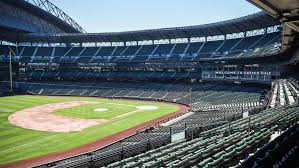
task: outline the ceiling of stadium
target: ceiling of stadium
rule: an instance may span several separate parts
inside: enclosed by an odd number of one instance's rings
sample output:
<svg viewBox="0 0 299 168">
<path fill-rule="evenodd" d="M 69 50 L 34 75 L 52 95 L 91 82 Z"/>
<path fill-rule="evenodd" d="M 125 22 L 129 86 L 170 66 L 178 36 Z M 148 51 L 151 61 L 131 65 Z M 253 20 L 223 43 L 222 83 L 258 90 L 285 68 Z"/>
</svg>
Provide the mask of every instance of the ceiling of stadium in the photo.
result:
<svg viewBox="0 0 299 168">
<path fill-rule="evenodd" d="M 0 21 L 0 33 L 15 33 L 22 34 L 23 32 L 36 33 L 80 33 L 85 32 L 76 22 L 61 10 L 53 4 L 47 0 L 0 0 L 0 14 L 1 12 Z"/>
<path fill-rule="evenodd" d="M 297 0 L 247 0 L 251 3 L 255 5 L 265 11 L 273 17 L 276 18 L 280 19 L 283 24 L 283 32 L 282 45 L 282 49 L 285 50 L 289 48 L 295 40 L 296 36 L 299 32 L 299 1 Z"/>
<path fill-rule="evenodd" d="M 118 42 L 133 41 L 152 40 L 169 39 L 182 38 L 199 37 L 220 35 L 243 32 L 258 29 L 279 25 L 280 25 L 280 21 L 263 12 L 259 12 L 254 14 L 247 16 L 225 21 L 210 24 L 181 27 L 168 28 L 133 31 L 122 32 L 106 33 L 91 33 L 59 34 L 49 34 L 43 35 L 39 34 L 17 35 L 0 35 L 0 38 L 15 40 L 16 39 L 20 42 L 46 42 L 53 43 L 57 42 L 68 43 L 98 42 Z"/>
<path fill-rule="evenodd" d="M 28 2 L 29 2 L 34 5 L 44 10 L 60 19 L 67 23 L 71 26 L 77 30 L 82 33 L 86 33 L 86 31 L 77 23 L 69 16 L 63 11 L 56 6 L 48 0 L 24 0 Z"/>
</svg>

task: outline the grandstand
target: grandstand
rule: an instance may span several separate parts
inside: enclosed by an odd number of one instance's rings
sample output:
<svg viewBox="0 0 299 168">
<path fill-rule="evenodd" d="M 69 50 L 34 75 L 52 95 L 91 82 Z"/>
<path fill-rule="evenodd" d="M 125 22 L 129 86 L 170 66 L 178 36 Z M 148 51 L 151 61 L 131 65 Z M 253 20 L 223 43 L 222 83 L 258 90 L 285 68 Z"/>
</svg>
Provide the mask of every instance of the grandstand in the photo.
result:
<svg viewBox="0 0 299 168">
<path fill-rule="evenodd" d="M 0 120 L 4 122 L 0 127 L 0 141 L 0 167 L 93 167 L 287 167 L 298 166 L 298 132 L 299 110 L 298 101 L 299 87 L 298 80 L 299 36 L 298 15 L 299 3 L 295 0 L 284 1 L 258 0 L 247 0 L 264 11 L 230 20 L 210 24 L 180 27 L 109 33 L 86 33 L 82 27 L 50 1 L 0 0 Z M 49 103 L 64 103 L 78 100 L 99 101 L 103 106 L 97 110 L 110 110 L 102 107 L 115 106 L 116 110 L 124 109 L 146 103 L 171 109 L 173 105 L 180 110 L 167 111 L 155 118 L 143 116 L 144 123 L 136 117 L 141 110 L 136 110 L 111 118 L 101 118 L 104 122 L 80 132 L 71 132 L 64 134 L 26 129 L 11 124 L 9 113 L 13 115 L 25 110 Z M 56 146 L 39 143 L 26 148 L 33 155 L 25 156 L 20 150 L 32 140 L 44 142 L 43 137 L 48 138 L 65 136 L 70 141 L 64 143 L 54 139 Z M 77 117 L 88 112 L 80 106 L 77 110 L 72 107 L 65 108 L 70 116 L 79 119 L 95 119 Z M 105 123 L 111 120 L 120 121 L 127 127 L 121 128 L 115 123 Z M 10 134 L 15 136 L 22 131 L 27 135 L 17 137 L 12 143 Z M 106 127 L 108 135 L 99 136 L 99 130 Z M 17 152 L 12 146 L 24 143 Z M 87 140 L 83 138 L 87 131 L 92 136 Z M 118 119 L 124 116 L 133 117 L 125 121 Z M 129 121 L 136 122 L 131 125 L 126 125 Z M 108 137 L 114 137 L 113 141 L 108 141 Z M 91 108 L 92 104 L 85 107 Z M 53 104 L 48 105 L 54 108 Z"/>
</svg>

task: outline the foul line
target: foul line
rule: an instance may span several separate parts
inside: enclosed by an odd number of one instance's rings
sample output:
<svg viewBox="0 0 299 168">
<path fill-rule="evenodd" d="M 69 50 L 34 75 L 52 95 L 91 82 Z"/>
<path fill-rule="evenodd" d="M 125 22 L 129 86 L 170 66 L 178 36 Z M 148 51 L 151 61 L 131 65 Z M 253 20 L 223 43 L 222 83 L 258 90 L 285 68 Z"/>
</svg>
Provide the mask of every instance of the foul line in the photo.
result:
<svg viewBox="0 0 299 168">
<path fill-rule="evenodd" d="M 117 118 L 118 118 L 128 115 L 141 111 L 143 110 L 135 110 L 133 111 L 132 111 L 128 113 L 123 114 L 115 117 L 112 119 Z"/>
</svg>

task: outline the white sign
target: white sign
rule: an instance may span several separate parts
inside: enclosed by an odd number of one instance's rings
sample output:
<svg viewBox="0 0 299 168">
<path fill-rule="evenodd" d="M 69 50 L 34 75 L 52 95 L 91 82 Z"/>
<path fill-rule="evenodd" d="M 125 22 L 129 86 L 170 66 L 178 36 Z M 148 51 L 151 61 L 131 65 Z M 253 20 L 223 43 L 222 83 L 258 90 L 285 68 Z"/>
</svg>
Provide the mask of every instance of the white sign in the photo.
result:
<svg viewBox="0 0 299 168">
<path fill-rule="evenodd" d="M 171 142 L 174 142 L 185 139 L 185 131 L 181 131 L 183 132 L 176 133 L 171 135 Z"/>
<path fill-rule="evenodd" d="M 248 111 L 244 111 L 246 112 L 243 112 L 243 118 L 247 118 L 249 116 L 249 112 Z"/>
</svg>

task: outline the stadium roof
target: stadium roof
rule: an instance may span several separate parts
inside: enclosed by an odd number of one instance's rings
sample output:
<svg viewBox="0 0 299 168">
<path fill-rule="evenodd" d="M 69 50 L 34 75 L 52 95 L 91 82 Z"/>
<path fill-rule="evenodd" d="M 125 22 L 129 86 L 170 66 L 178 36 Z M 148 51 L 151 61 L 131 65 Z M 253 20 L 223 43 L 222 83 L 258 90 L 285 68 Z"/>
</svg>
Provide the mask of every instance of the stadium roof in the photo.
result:
<svg viewBox="0 0 299 168">
<path fill-rule="evenodd" d="M 47 0 L 0 0 L 2 2 L 9 5 L 27 12 L 57 27 L 66 33 L 76 33 L 85 32 L 76 22 L 65 13 L 53 4 Z M 30 23 L 30 18 L 28 15 L 28 23 Z M 16 14 L 14 15 L 17 15 L 17 11 Z M 14 12 L 16 11 L 11 11 Z"/>
<path fill-rule="evenodd" d="M 155 29 L 135 31 L 120 32 L 106 33 L 78 33 L 56 34 L 17 34 L 10 34 L 0 35 L 0 38 L 6 39 L 10 41 L 27 42 L 31 42 L 68 43 L 98 42 L 117 42 L 134 41 L 151 40 L 168 39 L 183 38 L 196 37 L 211 36 L 243 32 L 251 30 L 259 29 L 276 25 L 280 25 L 280 21 L 263 12 L 259 12 L 254 14 L 230 20 L 214 23 L 201 25 L 182 27 Z"/>
<path fill-rule="evenodd" d="M 285 50 L 289 48 L 294 42 L 295 44 L 296 37 L 296 33 L 298 36 L 299 32 L 299 1 L 297 0 L 247 0 L 250 2 L 260 8 L 266 12 L 274 18 L 281 20 L 283 29 L 282 46 L 282 50 Z"/>
</svg>

